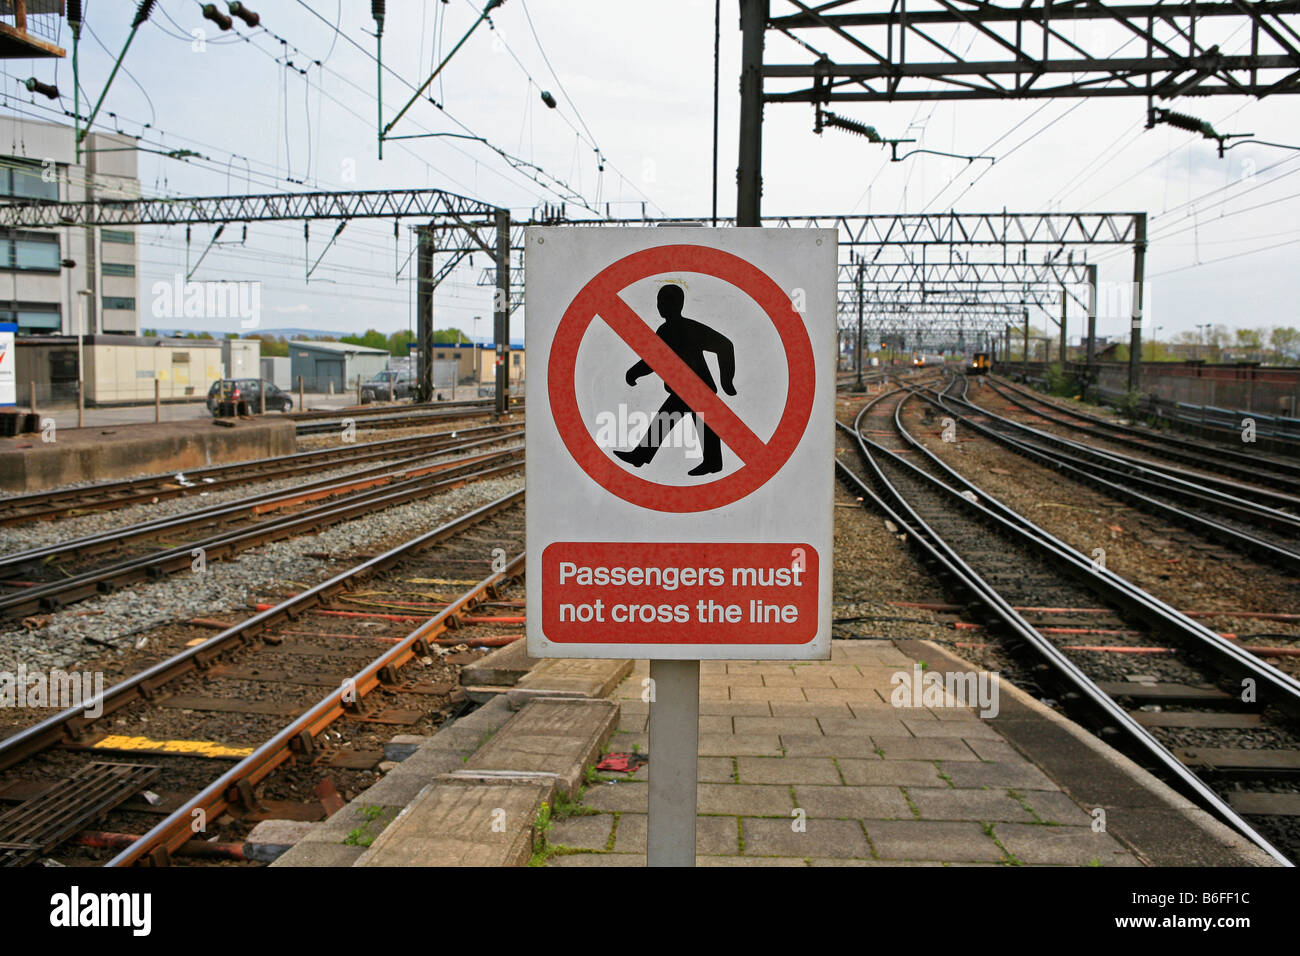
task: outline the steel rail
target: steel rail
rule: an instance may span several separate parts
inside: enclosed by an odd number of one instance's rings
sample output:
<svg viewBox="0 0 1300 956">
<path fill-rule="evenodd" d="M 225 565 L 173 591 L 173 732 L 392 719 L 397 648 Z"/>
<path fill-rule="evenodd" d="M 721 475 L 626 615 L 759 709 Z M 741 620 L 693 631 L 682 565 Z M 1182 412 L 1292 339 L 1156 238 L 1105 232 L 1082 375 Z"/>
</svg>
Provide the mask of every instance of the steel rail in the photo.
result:
<svg viewBox="0 0 1300 956">
<path fill-rule="evenodd" d="M 272 480 L 311 470 L 322 462 L 344 465 L 385 458 L 399 458 L 414 451 L 435 451 L 447 446 L 453 447 L 482 433 L 509 435 L 523 428 L 521 424 L 513 422 L 472 427 L 468 429 L 359 443 L 232 463 L 215 465 L 60 489 L 0 497 L 0 525 L 52 518 L 70 511 L 102 511 L 137 503 L 162 500 L 215 490 L 245 481 L 254 482 Z"/>
<path fill-rule="evenodd" d="M 907 540 L 925 551 L 1045 662 L 1057 676 L 1108 723 L 1124 731 L 1132 742 L 1168 773 L 1205 808 L 1236 829 L 1284 866 L 1293 864 L 1256 831 L 1221 798 L 1089 678 L 1053 644 L 1031 625 L 915 512 L 900 490 L 889 480 L 872 452 L 886 457 L 893 464 L 947 493 L 958 507 L 969 510 L 1034 545 L 1056 554 L 1056 548 L 1028 529 L 1035 527 L 1024 518 L 1022 524 L 1011 523 L 985 506 L 968 500 L 955 489 L 861 434 L 860 423 L 872 401 L 858 415 L 853 428 L 836 423 L 855 437 L 860 455 L 874 473 L 874 481 L 895 501 L 899 510 L 886 506 L 883 511 L 907 534 Z M 840 474 L 860 491 L 870 491 L 870 487 L 840 460 L 836 461 Z M 871 494 L 873 501 L 884 503 L 879 495 Z"/>
<path fill-rule="evenodd" d="M 1007 382 L 989 379 L 989 384 L 997 394 L 1027 411 L 1068 428 L 1095 435 L 1101 430 L 1113 433 L 1103 439 L 1176 461 L 1216 471 L 1281 490 L 1300 490 L 1300 466 L 1283 460 L 1249 455 L 1223 448 L 1221 444 L 1196 442 L 1152 430 L 1144 431 L 1132 426 L 1126 426 L 1057 405 Z M 1044 414 L 1041 410 L 1030 405 L 1030 400 L 1059 414 Z M 1071 422 L 1066 418 L 1073 418 L 1086 424 Z M 1275 470 L 1261 472 L 1261 467 Z"/>
<path fill-rule="evenodd" d="M 343 414 L 336 413 L 333 418 L 296 424 L 296 434 L 301 436 L 326 433 L 339 430 L 349 423 L 359 428 L 402 427 L 416 427 L 425 422 L 452 421 L 490 416 L 494 413 L 490 408 L 475 408 L 448 413 L 434 413 L 399 411 L 389 411 L 361 418 L 349 411 Z M 510 411 L 522 411 L 523 401 L 516 401 L 510 407 Z"/>
<path fill-rule="evenodd" d="M 1152 474 L 1170 478 L 1180 486 L 1209 489 L 1224 496 L 1225 501 L 1243 501 L 1263 514 L 1285 514 L 1294 520 L 1294 516 L 1276 508 L 1300 508 L 1300 497 L 1277 490 L 1247 485 L 1224 474 L 1212 475 L 1185 469 L 1172 464 L 1144 460 L 1125 453 L 1097 448 L 1086 442 L 1048 432 L 1023 422 L 1014 422 L 1041 436 L 1050 436 L 1058 446 L 1089 454 L 1102 461 L 1111 462 L 1135 475 Z M 1013 396 L 1004 394 L 995 382 L 989 384 L 994 393 L 1033 415 L 1102 440 L 1144 449 L 1151 454 L 1174 457 L 1185 463 L 1204 463 L 1206 458 L 1154 448 L 1132 439 L 1101 434 L 1094 430 L 1039 411 Z M 1251 472 L 1230 465 L 1201 464 L 1202 469 L 1222 472 L 1224 468 L 1248 478 Z M 1288 486 L 1300 490 L 1300 484 L 1293 483 Z M 961 398 L 966 399 L 970 391 L 964 390 Z M 1284 477 L 1278 475 L 1277 482 L 1287 482 Z M 967 401 L 973 406 L 987 412 L 983 407 Z M 1251 500 L 1241 495 L 1249 495 L 1261 500 Z"/>
<path fill-rule="evenodd" d="M 1230 545 L 1248 553 L 1261 555 L 1271 562 L 1293 572 L 1300 571 L 1300 554 L 1279 546 L 1252 534 L 1158 500 L 1099 474 L 1099 466 L 1089 463 L 1076 464 L 1060 452 L 1049 452 L 975 421 L 961 412 L 927 396 L 921 396 L 946 412 L 955 416 L 971 428 L 1037 463 L 1102 489 L 1107 493 L 1175 523 L 1193 527 L 1206 536 Z M 978 413 L 996 420 L 1000 417 L 963 401 Z M 1122 476 L 1122 480 L 1134 481 L 1130 476 Z M 1159 493 L 1167 493 L 1162 486 Z"/>
<path fill-rule="evenodd" d="M 206 560 L 219 560 L 254 546 L 294 536 L 307 528 L 318 529 L 355 517 L 408 502 L 483 479 L 502 476 L 522 467 L 522 445 L 504 451 L 432 467 L 454 471 L 485 464 L 486 469 L 452 477 L 439 474 L 434 481 L 419 477 L 359 494 L 341 502 L 331 503 L 248 528 L 242 528 L 125 561 L 69 578 L 0 597 L 0 617 L 19 617 L 37 610 L 52 610 L 97 593 L 106 593 L 121 585 L 156 578 L 191 567 L 195 551 L 201 549 Z"/>
<path fill-rule="evenodd" d="M 145 834 L 106 863 L 106 867 L 132 866 L 148 859 L 155 862 L 195 837 L 192 826 L 196 810 L 202 811 L 205 819 L 215 819 L 234 801 L 240 785 L 254 786 L 295 754 L 294 743 L 302 744 L 305 734 L 313 738 L 349 710 L 343 699 L 350 690 L 360 698 L 382 683 L 385 669 L 400 667 L 422 650 L 429 640 L 449 627 L 456 616 L 480 602 L 496 588 L 521 574 L 524 556 L 522 551 L 502 570 L 482 580 L 359 671 L 339 687 L 329 693 L 302 715 L 196 795 L 188 800 Z"/>
<path fill-rule="evenodd" d="M 1182 470 L 1141 462 L 1126 456 L 1101 450 L 1002 416 L 970 401 L 961 396 L 948 395 L 951 384 L 942 393 L 936 392 L 939 398 L 961 403 L 973 412 L 1032 437 L 1028 443 L 1041 442 L 1057 450 L 1061 460 L 1180 501 L 1217 509 L 1246 522 L 1294 534 L 1300 540 L 1300 516 L 1253 502 L 1216 488 L 1217 479 L 1190 474 Z"/>
<path fill-rule="evenodd" d="M 1003 520 L 1021 527 L 1051 549 L 1054 555 L 1069 566 L 1075 578 L 1103 598 L 1117 602 L 1160 634 L 1185 644 L 1215 663 L 1219 670 L 1233 678 L 1252 677 L 1277 695 L 1269 702 L 1295 717 L 1300 717 L 1300 683 L 1228 640 L 1119 575 L 1101 566 L 1068 544 L 995 498 L 951 467 L 907 431 L 901 417 L 905 397 L 895 411 L 895 428 L 903 439 L 951 481 L 953 488 L 973 493 L 982 505 Z"/>
<path fill-rule="evenodd" d="M 252 517 L 305 501 L 341 495 L 382 484 L 396 484 L 383 478 L 416 477 L 430 472 L 412 467 L 417 463 L 488 445 L 498 444 L 517 433 L 517 429 L 511 432 L 473 441 L 456 442 L 403 460 L 299 485 L 293 488 L 259 493 L 232 502 L 218 503 L 181 514 L 152 519 L 131 525 L 0 556 L 0 577 L 17 573 L 64 554 L 90 555 L 114 548 L 125 542 L 172 533 L 197 526 L 210 525 L 215 526 L 245 517 Z M 458 462 L 445 462 L 449 468 Z"/>
<path fill-rule="evenodd" d="M 522 501 L 524 492 L 521 488 L 346 570 L 228 628 L 196 646 L 185 649 L 119 683 L 81 705 L 67 709 L 0 741 L 0 770 L 5 770 L 29 756 L 66 740 L 72 743 L 84 738 L 87 728 L 135 700 L 151 698 L 160 687 L 185 674 L 206 669 L 221 652 L 257 639 L 277 625 L 296 619 L 308 610 L 327 602 L 333 595 L 350 587 L 352 583 L 388 569 L 404 558 L 445 540 Z M 98 717 L 86 716 L 102 707 Z"/>
<path fill-rule="evenodd" d="M 491 400 L 474 398 L 469 400 L 419 403 L 415 402 L 393 405 L 379 403 L 351 406 L 340 409 L 319 409 L 315 411 L 304 410 L 287 413 L 286 417 L 295 422 L 302 422 L 339 417 L 341 413 L 346 417 L 366 417 L 396 413 L 419 414 L 444 410 L 455 412 L 478 409 L 490 414 L 494 407 Z M 345 393 L 340 393 L 340 397 L 347 397 Z"/>
</svg>

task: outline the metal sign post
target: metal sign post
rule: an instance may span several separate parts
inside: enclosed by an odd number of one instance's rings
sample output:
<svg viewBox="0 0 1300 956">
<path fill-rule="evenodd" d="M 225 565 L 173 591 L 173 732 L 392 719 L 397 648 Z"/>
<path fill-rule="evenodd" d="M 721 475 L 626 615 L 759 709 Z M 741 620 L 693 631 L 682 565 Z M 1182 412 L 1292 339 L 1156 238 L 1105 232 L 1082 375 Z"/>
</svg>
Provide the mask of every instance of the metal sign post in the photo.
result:
<svg viewBox="0 0 1300 956">
<path fill-rule="evenodd" d="M 650 746 L 647 863 L 653 866 L 694 866 L 701 660 L 818 660 L 830 657 L 837 248 L 834 230 L 566 227 L 531 227 L 526 234 L 526 300 L 530 306 L 526 436 L 527 484 L 544 495 L 527 510 L 527 650 L 534 658 L 647 658 Z"/>
<path fill-rule="evenodd" d="M 696 660 L 683 661 L 655 660 L 649 665 L 653 696 L 649 710 L 649 748 L 654 757 L 653 773 L 649 777 L 648 810 L 647 865 L 656 867 L 695 866 L 700 662 Z"/>
</svg>

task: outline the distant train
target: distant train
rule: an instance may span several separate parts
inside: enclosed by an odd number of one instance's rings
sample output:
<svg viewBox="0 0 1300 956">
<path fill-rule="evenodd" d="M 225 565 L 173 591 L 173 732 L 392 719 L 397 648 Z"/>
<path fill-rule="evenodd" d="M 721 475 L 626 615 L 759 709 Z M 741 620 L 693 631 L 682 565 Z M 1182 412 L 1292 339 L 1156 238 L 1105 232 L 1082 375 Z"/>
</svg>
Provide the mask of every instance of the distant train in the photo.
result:
<svg viewBox="0 0 1300 956">
<path fill-rule="evenodd" d="M 967 374 L 974 375 L 987 375 L 990 369 L 990 363 L 988 354 L 984 352 L 976 352 L 967 370 Z"/>
</svg>

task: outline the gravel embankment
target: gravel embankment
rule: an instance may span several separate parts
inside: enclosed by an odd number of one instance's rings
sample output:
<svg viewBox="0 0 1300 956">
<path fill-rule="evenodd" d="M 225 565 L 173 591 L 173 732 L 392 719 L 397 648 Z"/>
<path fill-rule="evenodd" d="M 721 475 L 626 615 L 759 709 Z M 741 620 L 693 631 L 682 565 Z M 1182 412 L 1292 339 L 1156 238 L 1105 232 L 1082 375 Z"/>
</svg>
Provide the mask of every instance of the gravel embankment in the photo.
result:
<svg viewBox="0 0 1300 956">
<path fill-rule="evenodd" d="M 118 593 L 84 600 L 66 610 L 49 616 L 47 625 L 31 629 L 9 622 L 0 629 L 0 671 L 14 671 L 20 662 L 30 670 L 68 667 L 105 653 L 101 643 L 129 647 L 135 635 L 179 621 L 231 611 L 240 612 L 268 586 L 302 588 L 325 580 L 342 569 L 305 556 L 316 551 L 341 555 L 376 551 L 419 534 L 523 486 L 523 475 L 473 483 L 430 498 L 365 516 L 311 535 L 273 543 L 246 551 L 230 562 L 209 562 L 204 573 L 182 573 L 154 582 L 138 584 Z M 85 611 L 103 612 L 86 616 Z"/>
</svg>

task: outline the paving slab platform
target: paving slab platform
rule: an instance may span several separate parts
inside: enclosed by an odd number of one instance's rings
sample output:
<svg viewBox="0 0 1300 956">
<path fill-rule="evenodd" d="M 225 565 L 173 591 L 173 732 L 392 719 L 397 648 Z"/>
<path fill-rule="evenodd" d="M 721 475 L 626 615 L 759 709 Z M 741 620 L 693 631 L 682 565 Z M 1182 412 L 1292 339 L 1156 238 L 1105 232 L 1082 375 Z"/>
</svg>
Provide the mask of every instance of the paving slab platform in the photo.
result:
<svg viewBox="0 0 1300 956">
<path fill-rule="evenodd" d="M 404 734 L 391 751 L 405 755 L 382 779 L 328 819 L 299 834 L 294 846 L 275 860 L 274 866 L 496 866 L 525 864 L 533 853 L 536 824 L 542 804 L 574 798 L 580 791 L 587 767 L 597 759 L 618 721 L 618 704 L 602 697 L 529 698 L 516 712 L 505 695 L 500 695 L 426 739 Z M 602 661 L 604 677 L 588 668 L 584 674 L 612 687 L 631 667 L 630 661 Z"/>
<path fill-rule="evenodd" d="M 0 492 L 13 493 L 40 491 L 60 486 L 174 471 L 288 454 L 297 450 L 294 421 L 268 417 L 235 420 L 232 427 L 217 426 L 212 418 L 190 421 L 56 429 L 53 442 L 43 442 L 40 434 L 0 439 Z"/>
<path fill-rule="evenodd" d="M 1175 866 L 1273 865 L 1263 852 L 1086 731 L 1005 681 L 1000 682 L 998 715 L 987 719 L 949 698 L 942 707 L 896 707 L 890 703 L 894 675 L 924 660 L 927 673 L 970 672 L 976 669 L 928 641 L 836 640 L 827 663 L 711 662 L 702 663 L 697 845 L 698 865 L 783 866 L 929 866 L 952 865 Z M 645 863 L 647 779 L 655 764 L 646 734 L 648 706 L 640 699 L 648 665 L 641 661 L 613 695 L 621 710 L 619 730 L 608 743 L 612 750 L 650 752 L 650 763 L 620 782 L 591 784 L 581 800 L 588 812 L 556 821 L 547 835 L 549 866 L 639 866 Z"/>
<path fill-rule="evenodd" d="M 827 662 L 704 662 L 701 667 L 697 864 L 711 866 L 1208 866 L 1273 865 L 1265 854 L 1097 738 L 1005 681 L 999 683 L 998 712 L 988 718 L 950 698 L 924 706 L 893 706 L 894 677 L 924 660 L 926 673 L 971 672 L 976 668 L 928 641 L 835 640 Z M 609 698 L 530 698 L 514 702 L 504 693 L 429 738 L 403 738 L 402 750 L 414 751 L 374 786 L 328 820 L 314 825 L 274 865 L 517 865 L 527 860 L 552 866 L 640 866 L 645 864 L 647 779 L 654 765 L 646 733 L 649 705 L 640 699 L 649 664 L 612 661 L 582 677 L 600 688 L 620 677 Z M 650 751 L 651 762 L 632 774 L 602 775 L 584 785 L 584 768 L 604 751 Z M 534 826 L 542 802 L 558 808 L 543 834 Z M 541 662 L 529 674 L 543 675 L 564 671 Z"/>
</svg>

